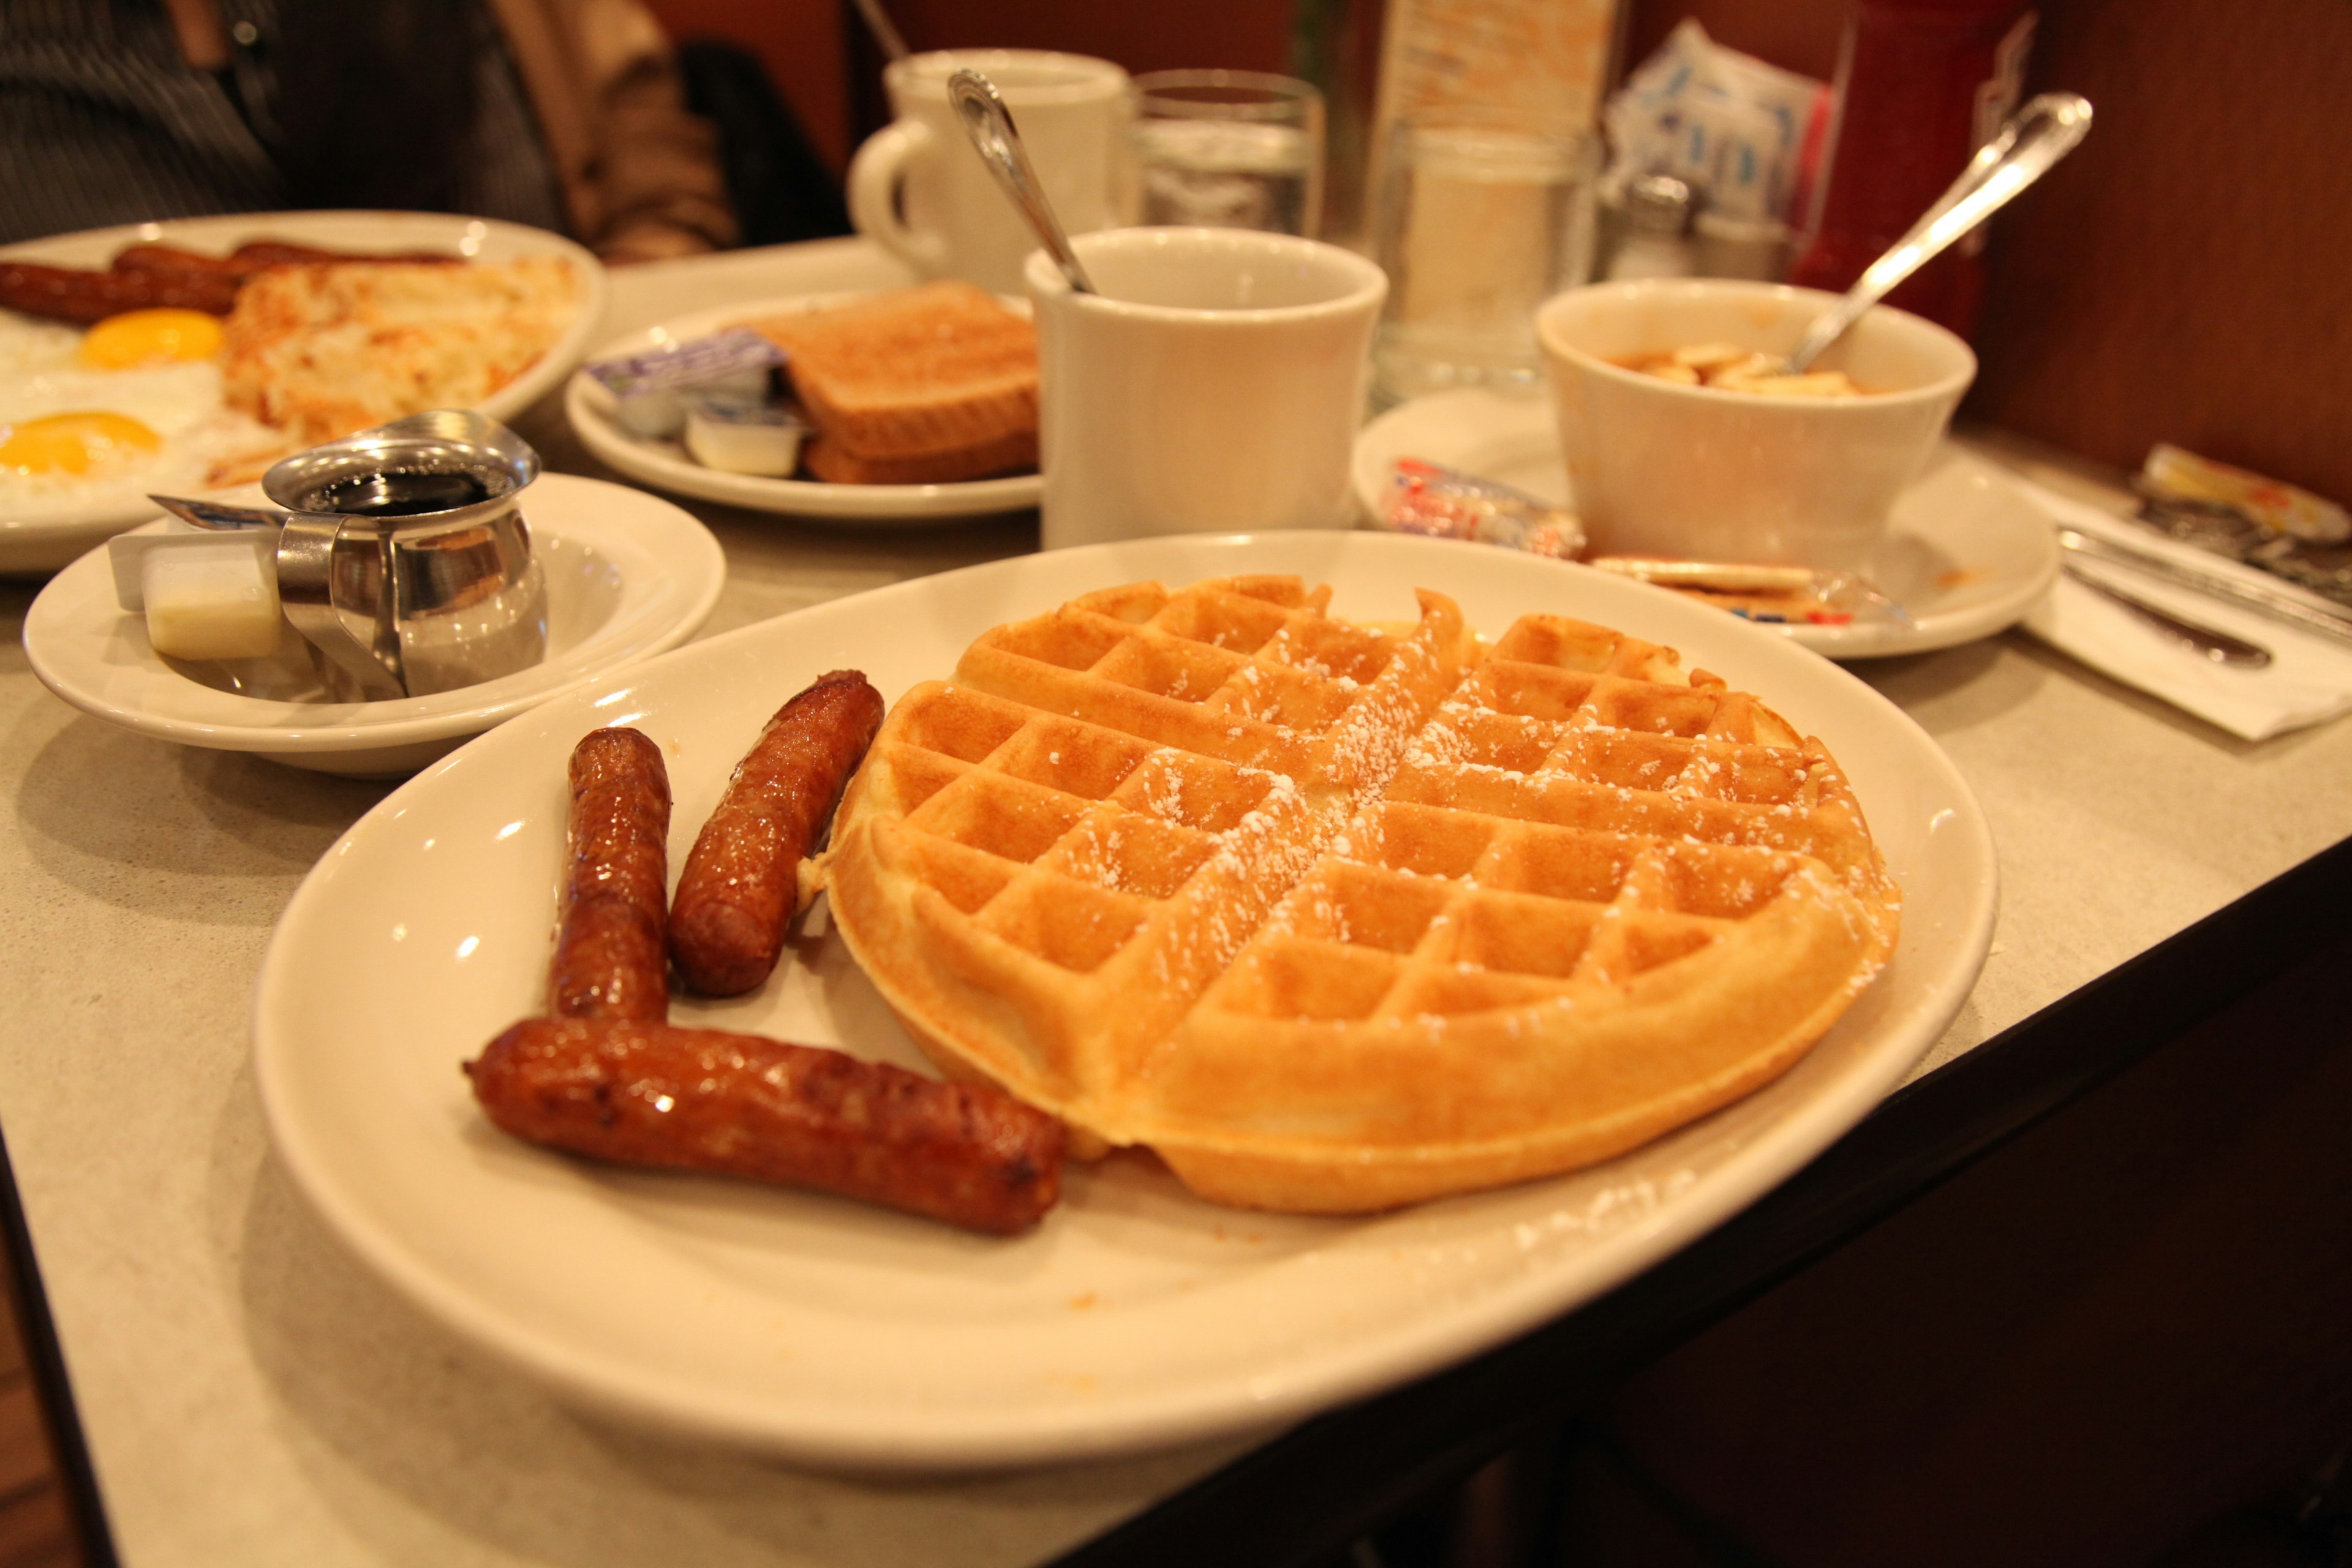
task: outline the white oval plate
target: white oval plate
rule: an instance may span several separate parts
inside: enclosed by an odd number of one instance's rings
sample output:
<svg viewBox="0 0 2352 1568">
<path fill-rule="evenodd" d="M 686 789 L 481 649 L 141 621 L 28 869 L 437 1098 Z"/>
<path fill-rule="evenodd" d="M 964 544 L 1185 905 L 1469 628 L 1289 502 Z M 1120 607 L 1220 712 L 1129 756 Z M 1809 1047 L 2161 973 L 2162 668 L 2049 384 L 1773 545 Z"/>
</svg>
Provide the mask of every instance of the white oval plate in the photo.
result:
<svg viewBox="0 0 2352 1568">
<path fill-rule="evenodd" d="M 1938 1037 L 1971 987 L 1990 941 L 1997 873 L 1986 822 L 1957 771 L 1921 729 L 1859 679 L 1779 637 L 1662 591 L 1570 564 L 1362 531 L 1151 540 L 1019 557 L 826 603 L 708 641 L 526 714 L 464 749 L 383 800 L 323 858 L 289 904 L 261 967 L 256 1012 L 257 1089 L 281 1159 L 334 1231 L 398 1289 L 449 1328 L 583 1405 L 622 1418 L 821 1464 L 908 1468 L 1013 1465 L 1075 1458 L 1274 1426 L 1454 1362 L 1574 1307 L 1697 1237 L 1797 1169 L 1863 1116 Z M 1887 970 L 1809 1056 L 1775 1084 L 1696 1124 L 1590 1171 L 1361 1219 L 1305 1218 L 1218 1208 L 1190 1196 L 1154 1162 L 1130 1155 L 1070 1172 L 1063 1205 L 1027 1237 L 1000 1241 L 819 1194 L 593 1164 L 521 1144 L 491 1129 L 471 1102 L 457 1064 L 541 1000 L 565 826 L 565 760 L 579 736 L 600 724 L 635 724 L 664 747 L 676 798 L 669 852 L 677 867 L 741 752 L 779 702 L 824 669 L 862 667 L 888 697 L 947 671 L 977 632 L 1109 584 L 1287 572 L 1336 585 L 1335 610 L 1362 619 L 1410 617 L 1415 585 L 1443 588 L 1490 633 L 1528 610 L 1577 614 L 1673 644 L 1822 738 L 1843 763 L 1906 900 L 1901 943 Z M 834 935 L 805 942 L 761 991 L 727 1003 L 677 1002 L 674 1020 L 768 1033 L 920 1067 L 921 1059 Z"/>
<path fill-rule="evenodd" d="M 1895 502 L 1892 525 L 1865 574 L 1910 615 L 1912 624 L 1777 625 L 1769 628 L 1833 659 L 1922 653 L 1977 640 L 2019 622 L 2039 603 L 2057 576 L 2058 552 L 2050 521 L 1993 466 L 1948 442 Z M 1441 393 L 1402 404 L 1370 423 L 1358 436 L 1351 470 L 1357 500 L 1367 518 L 1381 514 L 1397 458 L 1414 457 L 1514 486 L 1551 502 L 1573 505 L 1549 399 L 1473 388 Z"/>
<path fill-rule="evenodd" d="M 678 494 L 765 511 L 861 523 L 873 527 L 919 526 L 951 519 L 994 514 L 1036 507 L 1042 496 L 1042 478 L 1035 472 L 961 483 L 918 485 L 852 485 L 738 474 L 706 467 L 689 457 L 677 441 L 640 438 L 621 426 L 611 412 L 608 395 L 584 374 L 573 375 L 564 395 L 567 417 L 585 446 L 597 458 L 626 476 Z M 871 289 L 776 297 L 697 312 L 611 341 L 585 357 L 598 360 L 643 352 L 662 342 L 692 338 L 766 316 L 818 309 L 862 297 Z"/>
<path fill-rule="evenodd" d="M 93 550 L 53 578 L 32 604 L 23 638 L 34 673 L 57 695 L 89 714 L 163 741 L 254 752 L 316 771 L 371 777 L 410 773 L 514 714 L 679 645 L 706 621 L 726 580 L 726 561 L 717 540 L 698 521 L 669 502 L 614 483 L 545 473 L 525 493 L 526 516 L 548 578 L 550 634 L 547 658 L 530 670 L 434 696 L 359 703 L 329 703 L 315 687 L 278 700 L 225 689 L 231 676 L 220 667 L 180 667 L 157 656 L 148 643 L 143 618 L 118 609 L 108 551 Z"/>
<path fill-rule="evenodd" d="M 275 239 L 333 249 L 369 252 L 441 251 L 489 262 L 555 254 L 570 259 L 581 278 L 580 306 L 563 336 L 528 372 L 482 402 L 479 411 L 509 423 L 557 386 L 579 362 L 602 322 L 609 287 L 604 268 L 592 253 L 560 235 L 511 223 L 445 215 L 354 211 L 246 214 L 173 220 L 79 232 L 0 247 L 0 259 L 63 267 L 105 268 L 121 247 L 135 243 L 163 243 L 221 255 L 251 239 Z M 0 574 L 49 571 L 63 567 L 99 542 L 154 517 L 155 509 L 142 499 L 134 504 L 97 509 L 69 521 L 21 523 L 0 517 Z"/>
</svg>

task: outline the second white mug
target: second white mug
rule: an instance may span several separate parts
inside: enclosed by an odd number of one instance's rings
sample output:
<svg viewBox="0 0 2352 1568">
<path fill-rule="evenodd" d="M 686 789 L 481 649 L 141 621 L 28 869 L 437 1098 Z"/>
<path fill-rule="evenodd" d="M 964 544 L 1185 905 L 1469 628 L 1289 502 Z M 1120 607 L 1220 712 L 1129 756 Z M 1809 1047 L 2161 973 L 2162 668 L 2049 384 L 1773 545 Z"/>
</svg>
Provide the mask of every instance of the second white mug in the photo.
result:
<svg viewBox="0 0 2352 1568">
<path fill-rule="evenodd" d="M 995 85 L 1011 110 L 1047 196 L 1068 233 L 1082 233 L 1129 222 L 1136 200 L 1129 133 L 1133 107 L 1128 74 L 1114 63 L 1088 57 L 1034 50 L 971 49 L 929 52 L 892 63 L 884 83 L 898 119 L 861 145 L 848 171 L 847 201 L 854 226 L 927 277 L 959 277 L 1002 294 L 1021 291 L 1023 260 L 1035 243 L 1034 234 L 971 145 L 947 95 L 947 80 L 958 68 L 978 69 Z"/>
<path fill-rule="evenodd" d="M 1388 281 L 1376 264 L 1337 247 L 1286 236 L 1228 229 L 1150 227 L 1083 235 L 1072 243 L 1099 294 L 1076 294 L 1042 250 L 1028 258 L 1027 279 L 1039 330 L 1044 547 L 1170 533 L 1348 527 L 1351 520 L 1349 463 L 1369 375 L 1369 348 Z"/>
</svg>

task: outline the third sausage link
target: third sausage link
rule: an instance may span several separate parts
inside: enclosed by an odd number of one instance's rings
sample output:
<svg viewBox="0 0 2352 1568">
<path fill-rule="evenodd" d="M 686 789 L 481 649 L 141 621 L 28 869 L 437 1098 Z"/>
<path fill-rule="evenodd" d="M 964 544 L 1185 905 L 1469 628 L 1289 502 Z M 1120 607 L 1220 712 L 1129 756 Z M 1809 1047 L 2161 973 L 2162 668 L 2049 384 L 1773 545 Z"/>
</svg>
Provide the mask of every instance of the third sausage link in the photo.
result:
<svg viewBox="0 0 2352 1568">
<path fill-rule="evenodd" d="M 798 867 L 820 837 L 845 783 L 880 727 L 883 699 L 860 672 L 845 670 L 825 674 L 780 709 L 736 770 L 725 794 L 698 836 L 681 876 L 670 920 L 669 943 L 682 979 L 707 995 L 734 995 L 759 986 L 773 968 L 798 898 Z"/>
<path fill-rule="evenodd" d="M 636 730 L 607 728 L 593 731 L 581 741 L 572 755 L 568 857 L 555 957 L 551 969 L 549 1012 L 555 1016 L 661 1021 L 667 1016 L 666 851 L 671 800 L 666 767 L 658 746 Z"/>
</svg>

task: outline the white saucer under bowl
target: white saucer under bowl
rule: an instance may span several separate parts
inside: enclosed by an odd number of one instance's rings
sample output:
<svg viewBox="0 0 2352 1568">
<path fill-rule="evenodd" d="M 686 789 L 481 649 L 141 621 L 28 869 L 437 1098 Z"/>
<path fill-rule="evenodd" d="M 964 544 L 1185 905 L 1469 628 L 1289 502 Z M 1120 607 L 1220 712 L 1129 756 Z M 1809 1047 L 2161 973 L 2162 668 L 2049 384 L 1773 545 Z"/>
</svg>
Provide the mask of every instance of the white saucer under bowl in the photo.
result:
<svg viewBox="0 0 2352 1568">
<path fill-rule="evenodd" d="M 1948 441 L 1896 502 L 1890 528 L 1865 575 L 1906 611 L 1910 624 L 1788 625 L 1771 628 L 1827 657 L 1843 659 L 1918 653 L 1974 641 L 2018 623 L 2041 601 L 2057 576 L 2059 555 L 2050 520 L 1996 468 Z M 1409 401 L 1377 418 L 1358 434 L 1351 475 L 1359 504 L 1369 518 L 1380 515 L 1397 458 L 1415 458 L 1514 486 L 1549 501 L 1572 505 L 1572 493 L 1548 399 L 1477 388 L 1449 391 Z"/>
<path fill-rule="evenodd" d="M 549 582 L 548 657 L 532 669 L 429 697 L 356 703 L 330 702 L 294 660 L 193 664 L 167 660 L 152 650 L 142 617 L 118 609 L 108 552 L 93 550 L 58 574 L 34 600 L 23 638 L 33 671 L 55 694 L 89 714 L 165 742 L 262 754 L 292 765 L 331 773 L 380 777 L 410 773 L 509 717 L 681 644 L 708 619 L 726 578 L 725 558 L 716 540 L 699 521 L 669 502 L 622 486 L 574 476 L 547 473 L 529 489 L 524 509 Z"/>
<path fill-rule="evenodd" d="M 739 474 L 707 467 L 688 456 L 679 440 L 641 438 L 622 426 L 613 414 L 609 395 L 584 374 L 574 374 L 565 392 L 565 411 L 572 428 L 593 455 L 625 475 L 672 493 L 774 513 L 804 516 L 869 529 L 919 526 L 1034 508 L 1042 498 L 1042 477 L 1034 471 L 965 482 L 917 485 L 845 484 Z M 683 316 L 607 342 L 588 357 L 599 360 L 645 352 L 663 342 L 703 336 L 742 322 L 850 301 L 871 290 L 785 296 L 732 305 Z M 1008 301 L 1026 312 L 1026 302 Z"/>
</svg>

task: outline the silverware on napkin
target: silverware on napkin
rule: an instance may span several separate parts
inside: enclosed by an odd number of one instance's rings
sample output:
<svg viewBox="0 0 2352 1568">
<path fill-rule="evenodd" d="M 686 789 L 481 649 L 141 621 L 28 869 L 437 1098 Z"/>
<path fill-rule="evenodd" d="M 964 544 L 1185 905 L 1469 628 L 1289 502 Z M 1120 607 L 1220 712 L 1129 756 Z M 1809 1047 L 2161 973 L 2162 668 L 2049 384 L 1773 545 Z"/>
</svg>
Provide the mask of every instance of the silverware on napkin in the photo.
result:
<svg viewBox="0 0 2352 1568">
<path fill-rule="evenodd" d="M 2199 591 L 2210 596 L 2343 644 L 2352 647 L 2352 611 L 2319 607 L 2284 591 L 2240 581 L 2222 573 L 2210 571 L 2158 552 L 2088 534 L 2062 525 L 2055 532 L 2062 548 L 2090 559 L 2116 564 Z"/>
</svg>

